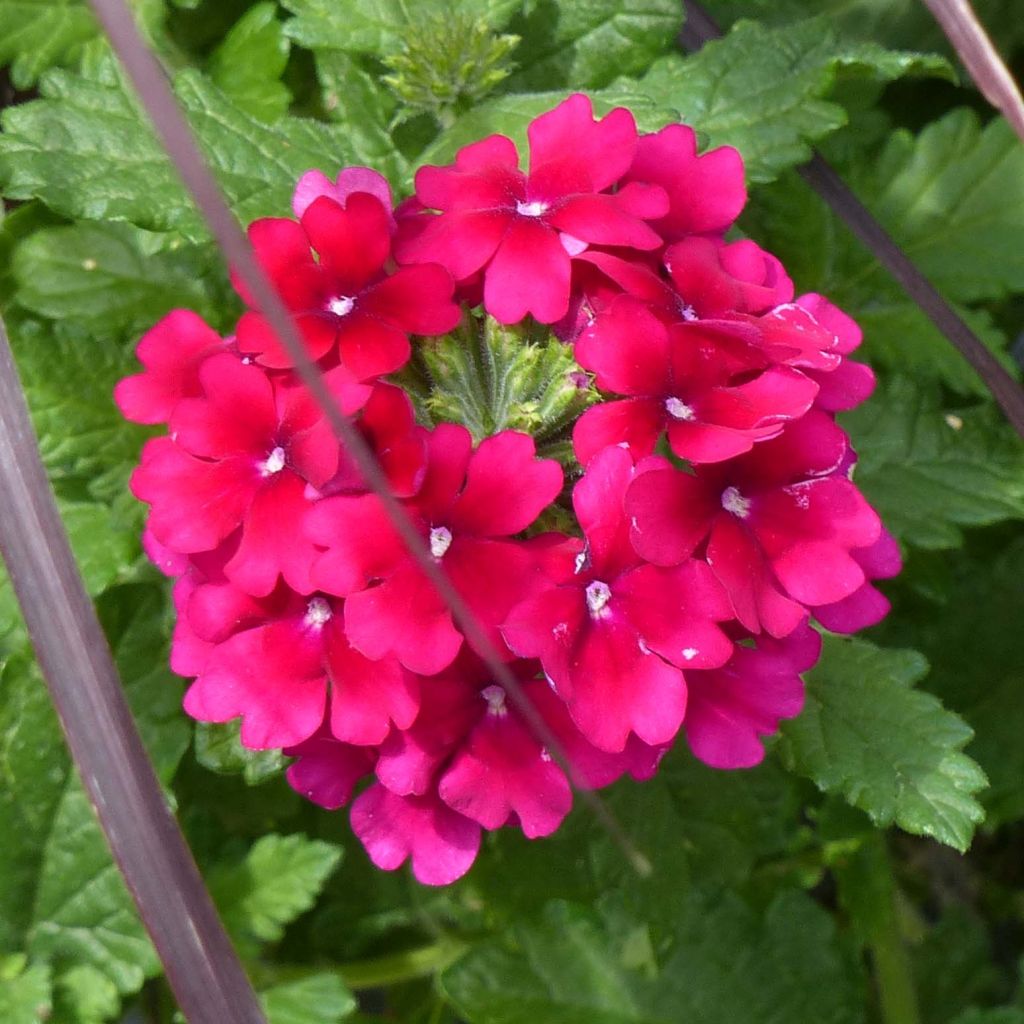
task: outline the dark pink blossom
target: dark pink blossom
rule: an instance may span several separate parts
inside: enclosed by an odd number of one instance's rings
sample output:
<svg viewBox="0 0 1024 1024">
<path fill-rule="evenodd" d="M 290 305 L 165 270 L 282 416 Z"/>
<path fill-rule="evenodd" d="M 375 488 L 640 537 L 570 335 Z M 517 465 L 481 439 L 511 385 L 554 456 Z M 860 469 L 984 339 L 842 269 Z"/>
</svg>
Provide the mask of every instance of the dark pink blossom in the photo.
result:
<svg viewBox="0 0 1024 1024">
<path fill-rule="evenodd" d="M 736 645 L 729 661 L 717 670 L 688 672 L 689 704 L 683 726 L 688 743 L 695 756 L 711 767 L 723 769 L 747 768 L 759 764 L 764 756 L 762 737 L 776 733 L 781 720 L 795 717 L 803 709 L 804 687 L 800 674 L 813 666 L 820 655 L 821 637 L 804 622 L 782 641 L 761 634 L 753 646 Z"/>
<path fill-rule="evenodd" d="M 309 598 L 283 591 L 261 605 L 229 585 L 204 585 L 193 593 L 186 610 L 191 628 L 199 638 L 215 643 L 185 698 L 185 709 L 198 720 L 219 722 L 242 716 L 241 742 L 254 749 L 291 746 L 310 738 L 326 716 L 334 738 L 358 745 L 376 745 L 384 739 L 393 723 L 403 729 L 414 721 L 419 707 L 419 682 L 392 658 L 371 662 L 350 646 L 342 626 L 340 603 L 319 595 Z"/>
<path fill-rule="evenodd" d="M 570 562 L 567 557 L 558 577 L 513 608 L 501 629 L 510 647 L 521 656 L 539 659 L 556 692 L 565 701 L 579 730 L 595 747 L 612 752 L 624 750 L 631 732 L 650 746 L 669 742 L 678 730 L 686 710 L 686 687 L 682 667 L 716 667 L 727 661 L 733 644 L 716 624 L 732 617 L 728 601 L 707 565 L 693 560 L 669 569 L 643 563 L 630 544 L 622 497 L 637 472 L 628 451 L 613 446 L 594 456 L 573 493 L 574 508 L 587 543 Z"/>
<path fill-rule="evenodd" d="M 460 281 L 484 271 L 483 303 L 487 311 L 502 323 L 516 323 L 529 314 L 544 323 L 555 323 L 567 314 L 570 297 L 571 257 L 592 244 L 650 250 L 662 245 L 661 237 L 644 221 L 665 215 L 669 204 L 663 188 L 639 182 L 627 183 L 613 193 L 606 191 L 619 181 L 633 162 L 638 142 L 634 118 L 621 107 L 595 122 L 589 98 L 576 93 L 554 109 L 534 119 L 528 129 L 530 152 L 529 174 L 519 170 L 519 155 L 511 139 L 495 134 L 461 149 L 453 166 L 424 166 L 416 174 L 416 195 L 426 209 L 441 211 L 400 226 L 397 254 L 401 263 L 438 262 Z"/>
<path fill-rule="evenodd" d="M 481 825 L 454 811 L 434 793 L 418 796 L 399 796 L 378 783 L 365 790 L 353 802 L 350 818 L 353 831 L 363 844 L 374 864 L 385 870 L 394 870 L 410 859 L 414 877 L 425 885 L 447 885 L 463 875 L 472 865 L 480 846 Z"/>
<path fill-rule="evenodd" d="M 495 643 L 501 643 L 497 627 L 509 610 L 529 589 L 537 567 L 530 547 L 509 538 L 527 528 L 562 489 L 562 472 L 556 461 L 536 459 L 533 439 L 509 430 L 484 440 L 474 451 L 470 433 L 458 425 L 441 424 L 430 434 L 427 472 L 419 492 L 405 505 L 430 549 Z M 430 676 L 450 665 L 464 642 L 450 612 L 408 552 L 377 495 L 328 497 L 311 510 L 305 523 L 308 536 L 326 550 L 316 561 L 313 573 L 317 588 L 348 598 L 345 607 L 346 630 L 355 647 L 374 660 L 393 652 L 408 669 Z"/>
<path fill-rule="evenodd" d="M 346 197 L 345 206 L 323 194 L 304 210 L 300 222 L 273 218 L 256 221 L 249 227 L 249 238 L 263 267 L 297 321 L 310 357 L 318 361 L 334 354 L 356 380 L 367 380 L 396 370 L 404 365 L 410 356 L 409 334 L 432 336 L 446 333 L 458 323 L 461 311 L 452 301 L 453 283 L 447 271 L 432 262 L 387 273 L 386 264 L 391 254 L 390 210 L 368 192 L 354 191 Z M 271 368 L 288 368 L 293 362 L 241 282 L 235 285 L 252 310 L 243 315 L 236 330 L 240 351 L 253 354 L 260 363 Z"/>
<path fill-rule="evenodd" d="M 315 550 L 299 529 L 281 531 L 281 523 L 300 523 L 310 503 L 306 485 L 319 486 L 335 475 L 339 446 L 314 401 L 303 389 L 273 385 L 263 370 L 225 353 L 209 357 L 199 371 L 202 397 L 179 400 L 171 420 L 172 436 L 150 440 L 143 450 L 141 463 L 131 478 L 132 493 L 151 505 L 148 527 L 159 544 L 184 555 L 213 549 L 241 527 L 238 551 L 225 568 L 226 575 L 241 588 L 257 595 L 268 594 L 282 575 L 295 590 L 310 591 L 308 574 Z"/>
<path fill-rule="evenodd" d="M 292 206 L 295 217 L 301 219 L 309 207 L 321 196 L 326 196 L 344 207 L 350 195 L 359 192 L 374 196 L 389 214 L 393 204 L 390 185 L 385 177 L 372 169 L 360 166 L 351 166 L 340 170 L 333 182 L 319 170 L 311 170 L 302 175 L 297 184 L 293 194 Z M 392 215 L 389 222 L 393 231 L 395 221 Z"/>
<path fill-rule="evenodd" d="M 294 790 L 325 809 L 336 810 L 348 803 L 359 780 L 372 773 L 376 753 L 375 749 L 341 742 L 334 738 L 326 727 L 301 743 L 284 749 L 283 754 L 297 759 L 287 768 L 286 779 Z"/>
<path fill-rule="evenodd" d="M 633 527 L 632 542 L 639 554 L 658 565 L 675 565 L 704 549 L 708 564 L 729 595 L 736 618 L 752 633 L 764 630 L 777 637 L 788 635 L 805 616 L 807 606 L 835 603 L 855 592 L 865 581 L 864 570 L 851 552 L 874 544 L 882 530 L 878 517 L 846 476 L 835 474 L 848 455 L 847 437 L 826 414 L 813 411 L 788 426 L 779 437 L 757 445 L 750 453 L 724 464 L 697 467 L 691 475 L 675 469 L 655 470 L 637 477 L 626 496 L 626 509 Z"/>
<path fill-rule="evenodd" d="M 834 351 L 843 357 L 839 365 L 830 370 L 808 369 L 807 374 L 819 384 L 819 392 L 815 402 L 817 407 L 830 412 L 846 411 L 857 406 L 873 393 L 876 382 L 874 373 L 869 367 L 846 358 L 862 342 L 862 332 L 854 320 L 817 293 L 808 293 L 797 298 L 794 303 L 812 316 L 824 329 L 832 332 L 838 340 Z"/>
<path fill-rule="evenodd" d="M 169 313 L 142 337 L 136 349 L 137 355 L 144 368 L 143 372 L 123 379 L 115 386 L 114 397 L 121 412 L 129 421 L 146 424 L 164 423 L 169 419 L 178 401 L 186 397 L 196 397 L 201 393 L 199 369 L 204 359 L 226 347 L 227 342 L 196 314 L 188 310 L 178 309 Z"/>
<path fill-rule="evenodd" d="M 866 580 L 864 584 L 848 596 L 836 602 L 811 608 L 814 617 L 827 629 L 835 633 L 850 634 L 877 624 L 887 615 L 891 607 L 889 601 L 870 581 L 895 577 L 902 570 L 902 560 L 896 539 L 883 528 L 877 541 L 869 546 L 852 550 L 850 554 L 863 570 Z"/>
<path fill-rule="evenodd" d="M 727 146 L 715 148 L 701 155 L 697 154 L 695 131 L 688 126 L 674 123 L 655 133 L 640 135 L 634 160 L 623 182 L 638 181 L 661 186 L 669 197 L 669 211 L 651 223 L 667 243 L 695 234 L 722 234 L 728 229 L 744 207 L 747 198 L 742 157 L 736 149 Z"/>
<path fill-rule="evenodd" d="M 759 372 L 716 342 L 716 332 L 699 321 L 666 326 L 637 300 L 622 295 L 583 333 L 574 346 L 579 365 L 593 372 L 600 389 L 632 397 L 622 401 L 601 402 L 585 412 L 572 433 L 577 457 L 584 466 L 600 450 L 610 445 L 627 443 L 635 458 L 651 455 L 664 432 L 675 455 L 695 463 L 719 462 L 750 450 L 754 443 L 779 434 L 785 424 L 810 409 L 818 386 L 798 370 L 785 366 L 770 366 Z"/>
</svg>

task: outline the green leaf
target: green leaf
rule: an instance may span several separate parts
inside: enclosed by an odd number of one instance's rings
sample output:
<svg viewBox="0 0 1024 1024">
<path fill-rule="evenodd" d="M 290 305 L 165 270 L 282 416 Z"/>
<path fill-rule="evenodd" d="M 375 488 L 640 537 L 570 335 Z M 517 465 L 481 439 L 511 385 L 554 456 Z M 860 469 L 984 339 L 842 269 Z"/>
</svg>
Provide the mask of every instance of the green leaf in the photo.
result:
<svg viewBox="0 0 1024 1024">
<path fill-rule="evenodd" d="M 382 57 L 399 51 L 407 34 L 414 32 L 418 20 L 436 15 L 449 15 L 452 19 L 468 16 L 481 18 L 498 29 L 504 25 L 512 11 L 521 5 L 521 0 L 420 0 L 415 5 L 402 0 L 282 0 L 284 7 L 295 15 L 285 26 L 286 34 L 300 45 L 313 51 L 336 50 Z"/>
<path fill-rule="evenodd" d="M 1003 1007 L 1001 1008 L 971 1008 L 956 1017 L 950 1024 L 1024 1024 L 1024 1009 L 1013 1007 Z"/>
<path fill-rule="evenodd" d="M 49 1019 L 52 1009 L 50 968 L 43 963 L 27 967 L 24 956 L 13 956 L 0 959 L 0 1019 L 6 1024 L 42 1024 Z"/>
<path fill-rule="evenodd" d="M 281 81 L 288 59 L 290 46 L 282 25 L 277 19 L 277 6 L 273 2 L 257 3 L 242 16 L 212 54 L 208 68 L 212 81 L 243 111 L 264 122 L 273 123 L 286 114 L 291 98 L 289 90 Z"/>
<path fill-rule="evenodd" d="M 969 847 L 974 828 L 985 816 L 974 795 L 986 786 L 986 776 L 972 759 L 961 752 L 973 734 L 968 725 L 932 695 L 912 688 L 927 673 L 928 665 L 917 651 L 881 649 L 865 641 L 825 636 L 822 660 L 807 676 L 807 700 L 801 716 L 783 725 L 783 756 L 795 770 L 811 779 L 825 792 L 841 793 L 851 804 L 865 811 L 878 826 L 896 825 L 913 834 L 926 835 L 962 851 Z"/>
<path fill-rule="evenodd" d="M 0 805 L 7 828 L 0 839 L 0 949 L 24 947 L 32 958 L 54 962 L 56 992 L 62 1001 L 100 1015 L 104 1003 L 110 1005 L 112 989 L 124 996 L 136 991 L 146 977 L 158 972 L 158 963 L 76 774 L 72 769 L 45 689 L 35 669 L 24 661 L 10 662 L 0 678 Z M 189 731 L 178 710 L 181 689 L 165 667 L 167 633 L 162 589 L 139 585 L 112 589 L 101 598 L 99 609 L 133 711 L 159 776 L 168 782 L 188 743 Z"/>
<path fill-rule="evenodd" d="M 711 146 L 734 145 L 744 157 L 748 181 L 769 182 L 785 168 L 809 160 L 813 143 L 846 124 L 846 112 L 838 105 L 825 99 L 841 69 L 886 80 L 910 73 L 947 73 L 946 62 L 917 54 L 892 53 L 877 47 L 839 41 L 825 19 L 813 18 L 772 30 L 752 22 L 740 22 L 722 39 L 710 43 L 688 59 L 676 54 L 658 59 L 637 86 L 658 102 L 678 109 L 682 120 L 697 129 Z"/>
<path fill-rule="evenodd" d="M 355 999 L 338 977 L 332 974 L 317 974 L 301 980 L 275 986 L 261 993 L 261 1001 L 268 1017 L 269 1024 L 335 1024 L 350 1015 L 356 1008 Z"/>
<path fill-rule="evenodd" d="M 514 56 L 520 70 L 507 81 L 507 91 L 524 92 L 557 89 L 600 89 L 620 76 L 635 76 L 646 70 L 654 59 L 674 49 L 682 23 L 682 6 L 672 0 L 527 0 L 521 13 L 508 24 L 508 29 L 523 38 Z"/>
<path fill-rule="evenodd" d="M 57 1019 L 63 1021 L 69 1018 L 77 1024 L 102 1024 L 118 1014 L 122 1002 L 117 988 L 106 976 L 91 966 L 79 965 L 65 970 L 58 978 L 54 1000 Z"/>
<path fill-rule="evenodd" d="M 82 223 L 67 227 L 45 228 L 32 234 L 15 249 L 13 267 L 18 287 L 17 302 L 30 312 L 53 319 L 80 321 L 106 333 L 145 329 L 173 308 L 186 307 L 213 318 L 217 315 L 210 284 L 202 279 L 211 275 L 211 262 L 218 258 L 206 247 L 172 245 L 160 252 L 166 240 L 123 224 Z"/>
<path fill-rule="evenodd" d="M 286 925 L 314 905 L 317 896 L 340 860 L 341 850 L 335 846 L 300 835 L 267 835 L 256 842 L 241 863 L 222 865 L 211 873 L 209 884 L 226 925 L 236 940 L 251 945 L 254 939 L 263 942 L 278 941 L 282 936 Z"/>
<path fill-rule="evenodd" d="M 540 917 L 521 921 L 509 937 L 479 946 L 442 975 L 442 987 L 462 1015 L 473 1024 L 676 1024 L 680 1021 L 699 1021 L 703 1024 L 763 1024 L 796 1021 L 848 1024 L 863 1021 L 849 966 L 839 951 L 829 915 L 800 893 L 781 892 L 761 916 L 730 893 L 717 899 L 680 899 L 673 939 L 655 949 L 645 941 L 642 920 L 624 932 L 620 921 L 613 928 L 592 913 L 558 900 L 548 905 Z"/>
<path fill-rule="evenodd" d="M 967 408 L 944 407 L 937 388 L 898 377 L 884 385 L 870 401 L 842 419 L 860 456 L 855 480 L 878 511 L 889 530 L 901 540 L 926 549 L 956 547 L 963 541 L 960 527 L 979 526 L 1024 517 L 1024 446 L 1006 425 L 998 411 L 990 405 Z"/>
<path fill-rule="evenodd" d="M 206 241 L 209 233 L 108 55 L 88 61 L 82 76 L 56 70 L 47 74 L 39 86 L 42 98 L 4 110 L 0 140 L 0 176 L 7 194 L 14 198 L 39 197 L 55 210 L 71 218 L 125 220 L 152 231 L 176 231 L 191 241 Z M 234 211 L 242 222 L 269 215 L 288 216 L 295 183 L 302 173 L 315 166 L 330 170 L 364 160 L 343 126 L 286 116 L 270 127 L 246 113 L 200 73 L 189 68 L 175 79 L 176 94 Z"/>
<path fill-rule="evenodd" d="M 14 85 L 21 90 L 31 87 L 43 71 L 56 64 L 72 62 L 79 54 L 84 43 L 95 37 L 98 27 L 86 4 L 75 0 L 0 0 L 0 65 L 11 63 L 11 75 Z"/>
<path fill-rule="evenodd" d="M 983 130 L 974 111 L 960 107 L 927 127 L 916 137 L 906 131 L 895 131 L 874 167 L 871 208 L 933 284 L 954 300 L 969 301 L 997 298 L 1011 291 L 1024 290 L 1024 253 L 1019 241 L 1024 230 L 1024 146 L 1004 119 L 994 117 Z"/>
<path fill-rule="evenodd" d="M 241 775 L 248 785 L 258 785 L 281 773 L 288 761 L 279 750 L 252 750 L 243 746 L 239 737 L 240 723 L 236 720 L 224 723 L 213 723 L 197 722 L 195 726 L 195 754 L 200 764 L 212 771 L 228 775 Z"/>
</svg>

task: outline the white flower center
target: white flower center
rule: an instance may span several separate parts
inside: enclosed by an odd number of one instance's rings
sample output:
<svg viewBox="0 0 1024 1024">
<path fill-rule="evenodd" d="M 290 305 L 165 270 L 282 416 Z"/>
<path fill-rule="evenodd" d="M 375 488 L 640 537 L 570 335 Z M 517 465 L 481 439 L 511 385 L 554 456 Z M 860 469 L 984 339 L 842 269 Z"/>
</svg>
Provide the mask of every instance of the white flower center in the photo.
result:
<svg viewBox="0 0 1024 1024">
<path fill-rule="evenodd" d="M 690 303 L 680 302 L 680 314 L 684 321 L 691 322 L 696 320 L 699 318 L 697 313 L 693 306 Z"/>
<path fill-rule="evenodd" d="M 338 296 L 329 300 L 326 305 L 327 311 L 338 317 L 343 317 L 349 314 L 352 310 L 355 304 L 355 298 L 346 296 Z"/>
<path fill-rule="evenodd" d="M 697 648 L 689 647 L 684 649 L 681 652 L 685 660 L 689 661 L 696 657 L 699 652 Z"/>
<path fill-rule="evenodd" d="M 721 498 L 721 504 L 724 510 L 739 518 L 745 518 L 749 515 L 751 503 L 749 499 L 744 497 L 735 486 L 729 486 L 723 492 Z"/>
<path fill-rule="evenodd" d="M 488 714 L 497 717 L 503 717 L 507 715 L 506 700 L 506 694 L 502 687 L 496 685 L 492 685 L 485 688 L 481 691 L 481 696 L 487 702 L 488 708 Z"/>
<path fill-rule="evenodd" d="M 611 590 L 605 582 L 595 581 L 586 586 L 586 601 L 591 617 L 595 619 L 601 618 L 607 615 L 606 607 L 611 597 Z"/>
<path fill-rule="evenodd" d="M 666 410 L 670 416 L 677 420 L 686 421 L 692 421 L 695 417 L 694 409 L 675 396 L 671 396 L 665 400 L 664 404 Z"/>
<path fill-rule="evenodd" d="M 304 621 L 306 625 L 313 627 L 321 627 L 331 619 L 332 613 L 329 603 L 323 597 L 314 597 L 309 601 Z"/>
<path fill-rule="evenodd" d="M 264 462 L 259 465 L 260 471 L 263 476 L 271 476 L 281 471 L 285 466 L 286 458 L 284 449 L 281 447 L 275 447 Z"/>
<path fill-rule="evenodd" d="M 445 555 L 452 542 L 452 534 L 446 527 L 436 527 L 431 529 L 429 538 L 430 550 L 433 557 L 439 559 Z"/>
<path fill-rule="evenodd" d="M 550 206 L 546 203 L 541 201 L 533 201 L 531 202 L 517 202 L 516 207 L 517 213 L 523 216 L 530 217 L 538 217 L 546 213 Z"/>
</svg>

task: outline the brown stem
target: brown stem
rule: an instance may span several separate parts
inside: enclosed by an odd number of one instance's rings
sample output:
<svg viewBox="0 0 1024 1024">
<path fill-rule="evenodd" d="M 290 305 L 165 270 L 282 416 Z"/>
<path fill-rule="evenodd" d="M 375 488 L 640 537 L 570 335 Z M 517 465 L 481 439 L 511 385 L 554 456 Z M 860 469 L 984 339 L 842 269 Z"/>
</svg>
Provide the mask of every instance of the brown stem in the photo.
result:
<svg viewBox="0 0 1024 1024">
<path fill-rule="evenodd" d="M 939 24 L 982 94 L 1006 119 L 1020 138 L 1024 141 L 1024 100 L 1016 83 L 968 0 L 923 0 Z"/>
<path fill-rule="evenodd" d="M 128 708 L 102 629 L 83 585 L 42 464 L 5 329 L 0 320 L 0 548 L 73 758 L 116 860 L 164 966 L 170 985 L 189 1024 L 264 1024 L 264 1017 L 243 969 L 220 922 L 187 845 L 169 809 Z"/>
<path fill-rule="evenodd" d="M 910 299 L 920 308 L 977 372 L 1018 434 L 1024 438 L 1024 391 L 902 250 L 835 171 L 820 154 L 815 153 L 812 160 L 799 169 L 801 176 L 812 186 L 853 233 L 902 287 Z M 688 50 L 696 50 L 709 41 L 722 34 L 713 19 L 697 2 L 686 0 L 687 18 L 681 41 Z"/>
</svg>

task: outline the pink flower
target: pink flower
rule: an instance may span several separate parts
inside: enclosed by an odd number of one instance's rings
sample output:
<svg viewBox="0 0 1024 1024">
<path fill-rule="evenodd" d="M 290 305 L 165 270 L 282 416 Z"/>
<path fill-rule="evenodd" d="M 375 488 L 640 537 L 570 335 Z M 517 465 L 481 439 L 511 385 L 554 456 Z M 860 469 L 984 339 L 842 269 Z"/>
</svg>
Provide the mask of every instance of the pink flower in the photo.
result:
<svg viewBox="0 0 1024 1024">
<path fill-rule="evenodd" d="M 376 753 L 375 749 L 341 742 L 335 739 L 325 727 L 302 743 L 284 749 L 283 754 L 297 759 L 287 768 L 286 779 L 294 790 L 325 809 L 336 810 L 348 803 L 356 784 L 364 777 L 372 773 Z"/>
<path fill-rule="evenodd" d="M 248 748 L 260 749 L 295 745 L 311 737 L 323 721 L 329 696 L 329 728 L 336 739 L 357 745 L 376 745 L 384 739 L 393 723 L 402 729 L 414 722 L 419 706 L 419 682 L 391 657 L 373 663 L 351 648 L 341 624 L 340 603 L 319 595 L 308 598 L 281 590 L 261 606 L 229 585 L 208 585 L 199 587 L 186 607 L 190 625 L 198 637 L 215 643 L 185 698 L 185 710 L 198 720 L 219 722 L 242 716 L 241 739 Z M 235 628 L 225 637 L 225 626 Z"/>
<path fill-rule="evenodd" d="M 869 546 L 852 550 L 851 556 L 863 570 L 866 580 L 864 584 L 848 596 L 833 603 L 811 608 L 814 616 L 825 628 L 835 633 L 850 634 L 877 624 L 887 615 L 890 609 L 890 601 L 869 581 L 892 578 L 902 570 L 902 561 L 898 544 L 889 532 L 883 528 L 877 541 Z"/>
<path fill-rule="evenodd" d="M 686 688 L 682 666 L 713 668 L 727 661 L 733 644 L 716 624 L 731 617 L 728 601 L 707 565 L 692 560 L 671 569 L 644 564 L 629 544 L 629 524 L 623 512 L 623 497 L 632 479 L 641 479 L 628 452 L 613 446 L 594 456 L 573 493 L 574 506 L 587 543 L 550 583 L 512 609 L 502 629 L 509 646 L 520 656 L 537 658 L 583 735 L 600 750 L 623 751 L 631 733 L 651 746 L 669 742 L 678 730 L 686 710 Z"/>
<path fill-rule="evenodd" d="M 372 169 L 354 165 L 340 170 L 333 182 L 319 170 L 309 170 L 299 179 L 293 194 L 292 208 L 296 218 L 301 219 L 309 207 L 321 196 L 326 196 L 344 207 L 350 195 L 359 192 L 374 196 L 389 214 L 393 205 L 390 185 L 385 177 Z M 395 223 L 393 215 L 388 222 L 393 233 Z"/>
<path fill-rule="evenodd" d="M 736 618 L 753 634 L 765 630 L 775 637 L 787 636 L 805 616 L 807 606 L 829 604 L 849 596 L 864 584 L 866 574 L 851 552 L 875 543 L 881 531 L 879 519 L 853 484 L 837 472 L 848 455 L 847 437 L 825 414 L 813 411 L 790 425 L 778 438 L 758 444 L 750 453 L 722 465 L 698 466 L 692 475 L 668 468 L 641 474 L 631 485 L 624 504 L 633 526 L 632 542 L 639 554 L 658 565 L 676 565 L 706 547 L 706 560 L 729 595 Z"/>
<path fill-rule="evenodd" d="M 343 206 L 325 194 L 316 199 L 304 210 L 300 222 L 271 218 L 253 222 L 248 232 L 258 259 L 297 321 L 310 357 L 318 361 L 336 353 L 343 366 L 358 380 L 366 380 L 400 369 L 410 357 L 409 333 L 430 336 L 445 334 L 459 322 L 460 310 L 452 301 L 453 282 L 447 272 L 432 262 L 387 274 L 386 265 L 391 252 L 390 211 L 373 195 L 358 190 L 348 195 Z M 239 350 L 254 354 L 261 364 L 275 368 L 290 367 L 292 362 L 261 312 L 245 312 L 237 327 Z M 256 307 L 246 288 L 236 279 L 236 286 L 250 307 Z"/>
<path fill-rule="evenodd" d="M 819 635 L 804 622 L 783 640 L 776 640 L 765 635 L 758 637 L 753 648 L 737 644 L 728 663 L 715 670 L 688 673 L 689 703 L 684 724 L 686 738 L 695 756 L 711 767 L 723 769 L 747 768 L 759 764 L 765 755 L 761 737 L 775 733 L 781 720 L 795 717 L 803 709 L 804 687 L 800 674 L 813 666 L 819 657 L 821 642 Z"/>
<path fill-rule="evenodd" d="M 481 828 L 478 823 L 452 810 L 434 792 L 421 796 L 399 796 L 379 784 L 374 784 L 359 795 L 353 803 L 350 814 L 352 829 L 363 844 L 374 864 L 384 870 L 394 870 L 410 859 L 413 873 L 419 882 L 428 885 L 447 885 L 463 875 L 471 867 L 479 849 Z"/>
<path fill-rule="evenodd" d="M 690 237 L 669 247 L 665 253 L 664 260 L 684 310 L 701 318 L 712 318 L 729 313 L 759 314 L 791 301 L 793 297 L 793 285 L 779 260 L 749 240 L 728 243 L 701 237 Z"/>
<path fill-rule="evenodd" d="M 496 628 L 510 609 L 528 590 L 536 570 L 530 547 L 509 538 L 527 528 L 562 489 L 562 472 L 556 461 L 535 459 L 535 443 L 527 435 L 506 431 L 484 440 L 474 451 L 468 430 L 444 423 L 431 432 L 426 476 L 418 494 L 405 504 L 433 554 L 497 644 L 502 644 Z M 392 525 L 379 498 L 369 495 L 329 497 L 310 511 L 305 524 L 309 538 L 328 550 L 316 560 L 313 576 L 319 589 L 348 598 L 345 607 L 346 630 L 353 645 L 373 660 L 393 652 L 409 670 L 433 676 L 452 662 L 464 642 L 448 609 L 413 560 Z"/>
<path fill-rule="evenodd" d="M 572 435 L 577 456 L 584 466 L 601 448 L 626 442 L 636 458 L 651 454 L 665 431 L 674 454 L 695 463 L 719 462 L 750 450 L 755 442 L 777 435 L 786 423 L 808 411 L 817 392 L 817 385 L 796 369 L 784 366 L 766 368 L 757 374 L 755 362 L 735 357 L 717 341 L 715 330 L 699 321 L 666 326 L 637 300 L 622 295 L 581 335 L 574 349 L 579 365 L 593 372 L 600 389 L 630 396 L 626 401 L 604 402 L 591 407 L 578 421 Z"/>
<path fill-rule="evenodd" d="M 224 353 L 207 358 L 198 372 L 203 397 L 183 399 L 176 404 L 171 421 L 172 436 L 148 441 L 130 483 L 135 496 L 151 505 L 149 528 L 157 541 L 173 551 L 186 554 L 212 550 L 240 527 L 239 548 L 224 570 L 234 584 L 255 595 L 268 595 L 281 575 L 298 591 L 310 591 L 308 572 L 315 550 L 299 529 L 281 531 L 281 523 L 300 523 L 309 504 L 307 485 L 319 486 L 335 475 L 339 446 L 311 397 L 300 389 L 274 385 L 263 370 Z"/>
<path fill-rule="evenodd" d="M 797 298 L 795 304 L 810 314 L 821 327 L 833 333 L 837 340 L 835 351 L 843 357 L 839 365 L 831 370 L 809 369 L 805 372 L 819 384 L 819 392 L 814 405 L 829 412 L 845 411 L 856 407 L 873 393 L 876 384 L 874 372 L 867 366 L 850 360 L 844 357 L 859 347 L 862 339 L 862 332 L 854 320 L 816 293 L 809 293 Z"/>
<path fill-rule="evenodd" d="M 623 180 L 644 182 L 661 186 L 669 196 L 669 209 L 666 215 L 653 221 L 652 225 L 666 241 L 671 242 L 693 234 L 722 234 L 729 228 L 746 203 L 743 160 L 738 151 L 731 147 L 720 147 L 697 156 L 695 131 L 686 125 L 672 124 L 656 133 L 640 135 L 634 160 Z"/>
<path fill-rule="evenodd" d="M 662 239 L 644 220 L 665 215 L 669 204 L 662 188 L 634 181 L 608 193 L 632 164 L 638 143 L 634 118 L 621 107 L 595 122 L 589 98 L 577 93 L 529 124 L 530 173 L 520 171 L 516 146 L 505 136 L 493 135 L 460 150 L 454 165 L 421 167 L 416 176 L 416 195 L 425 208 L 440 211 L 439 217 L 427 213 L 425 222 L 413 217 L 404 232 L 401 224 L 397 252 L 400 263 L 439 262 L 460 282 L 482 270 L 484 275 L 483 303 L 487 311 L 502 323 L 516 323 L 529 314 L 545 324 L 564 318 L 569 308 L 571 257 L 592 244 L 655 250 Z"/>
<path fill-rule="evenodd" d="M 150 424 L 167 422 L 179 400 L 186 397 L 196 397 L 200 394 L 199 369 L 204 359 L 226 347 L 227 343 L 196 314 L 179 308 L 168 314 L 146 333 L 138 343 L 137 355 L 144 368 L 142 373 L 124 378 L 115 386 L 114 399 L 125 418 L 137 423 Z"/>
</svg>

